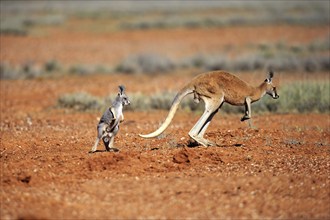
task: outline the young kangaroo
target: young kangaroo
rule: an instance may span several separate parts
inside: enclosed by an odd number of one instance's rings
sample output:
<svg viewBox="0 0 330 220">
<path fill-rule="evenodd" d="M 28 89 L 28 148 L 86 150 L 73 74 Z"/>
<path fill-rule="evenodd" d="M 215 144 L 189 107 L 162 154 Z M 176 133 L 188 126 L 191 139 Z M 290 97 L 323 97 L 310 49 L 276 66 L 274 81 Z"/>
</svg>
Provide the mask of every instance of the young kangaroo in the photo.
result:
<svg viewBox="0 0 330 220">
<path fill-rule="evenodd" d="M 116 98 L 113 102 L 110 108 L 107 109 L 102 116 L 97 126 L 97 133 L 98 131 L 97 137 L 95 143 L 90 152 L 90 153 L 94 153 L 96 150 L 100 139 L 102 139 L 105 146 L 106 151 L 109 151 L 113 149 L 114 138 L 116 134 L 117 134 L 119 129 L 119 125 L 124 119 L 123 110 L 123 106 L 131 104 L 130 103 L 130 102 L 126 94 L 125 95 L 125 90 L 124 86 L 119 86 L 119 92 Z"/>
<path fill-rule="evenodd" d="M 155 131 L 149 134 L 143 135 L 140 134 L 141 137 L 148 138 L 152 138 L 157 136 L 164 132 L 171 122 L 180 103 L 185 96 L 193 93 L 195 102 L 199 102 L 202 98 L 205 104 L 205 110 L 202 116 L 190 131 L 188 135 L 198 143 L 204 146 L 215 146 L 216 144 L 208 140 L 203 137 L 206 130 L 215 114 L 216 114 L 224 102 L 237 106 L 244 105 L 245 107 L 245 113 L 241 120 L 243 121 L 251 118 L 251 103 L 257 101 L 266 94 L 270 95 L 271 97 L 275 99 L 279 98 L 276 89 L 272 84 L 272 78 L 274 74 L 273 72 L 269 72 L 269 77 L 264 80 L 259 86 L 255 87 L 248 84 L 234 75 L 223 71 L 215 71 L 201 74 L 197 76 L 189 83 L 181 89 L 174 99 L 168 115 L 162 125 Z"/>
</svg>

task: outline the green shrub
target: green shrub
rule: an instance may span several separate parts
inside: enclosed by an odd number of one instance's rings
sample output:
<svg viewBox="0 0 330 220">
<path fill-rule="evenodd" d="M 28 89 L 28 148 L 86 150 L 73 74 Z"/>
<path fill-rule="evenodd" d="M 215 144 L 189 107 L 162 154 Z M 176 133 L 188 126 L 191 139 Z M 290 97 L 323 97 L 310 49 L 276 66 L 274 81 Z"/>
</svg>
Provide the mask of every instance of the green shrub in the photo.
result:
<svg viewBox="0 0 330 220">
<path fill-rule="evenodd" d="M 150 100 L 151 98 L 139 92 L 135 93 L 127 93 L 127 97 L 128 96 L 131 103 L 130 105 L 126 106 L 125 105 L 125 110 L 130 111 L 147 111 L 151 109 Z M 110 105 L 114 99 L 115 99 L 117 94 L 109 94 L 105 99 L 105 103 L 106 105 Z"/>
<path fill-rule="evenodd" d="M 20 35 L 24 36 L 28 34 L 27 28 L 25 27 L 21 18 L 10 17 L 4 17 L 0 19 L 0 34 L 16 35 Z"/>
<path fill-rule="evenodd" d="M 252 55 L 248 55 L 250 56 L 243 56 L 239 57 L 231 63 L 231 69 L 238 71 L 251 71 L 261 69 L 263 69 L 265 65 L 265 59 L 260 56 Z"/>
<path fill-rule="evenodd" d="M 20 71 L 19 69 L 9 65 L 8 63 L 0 62 L 0 79 L 16 79 L 20 78 Z"/>
<path fill-rule="evenodd" d="M 171 92 L 163 92 L 161 93 L 156 94 L 152 96 L 151 95 L 150 101 L 150 105 L 151 109 L 160 109 L 169 110 L 172 104 L 172 100 L 173 101 L 176 94 L 177 93 Z"/>
<path fill-rule="evenodd" d="M 169 59 L 167 57 L 156 54 L 136 54 L 138 55 L 133 55 L 128 57 L 121 62 L 117 67 L 116 70 L 120 72 L 131 74 L 136 73 L 144 73 L 149 74 L 158 73 L 169 72 L 169 71 L 174 69 L 174 63 Z"/>
<path fill-rule="evenodd" d="M 286 85 L 280 88 L 279 91 L 280 99 L 273 99 L 267 95 L 257 102 L 252 104 L 252 113 L 271 112 L 283 113 L 294 112 L 302 113 L 309 112 L 319 112 L 323 113 L 330 112 L 330 82 L 297 82 L 295 83 Z M 168 110 L 169 110 L 177 92 L 163 91 L 152 96 L 148 96 L 141 93 L 134 93 L 128 94 L 128 95 L 132 104 L 124 108 L 128 111 Z M 104 99 L 92 96 L 86 93 L 74 93 L 61 96 L 58 100 L 58 106 L 64 108 L 69 108 L 80 111 L 97 110 L 104 109 L 111 104 L 111 100 L 116 96 L 109 96 Z M 188 111 L 204 111 L 204 105 L 202 100 L 199 104 L 195 103 L 191 95 L 188 95 L 181 103 L 181 108 Z M 234 114 L 240 114 L 244 113 L 244 106 L 232 106 L 226 103 L 224 103 L 220 111 L 222 112 Z"/>
<path fill-rule="evenodd" d="M 58 99 L 57 105 L 62 108 L 74 109 L 75 110 L 80 111 L 101 110 L 105 104 L 103 99 L 96 97 L 84 92 L 79 92 L 77 93 L 67 94 L 61 95 Z"/>
<path fill-rule="evenodd" d="M 299 113 L 308 112 L 330 112 L 330 82 L 297 82 L 292 84 L 284 86 L 280 91 L 279 107 L 277 111 L 284 112 L 301 112 Z"/>
<path fill-rule="evenodd" d="M 257 102 L 252 104 L 252 112 L 269 112 L 288 113 L 292 113 L 296 112 L 299 113 L 316 112 L 325 113 L 330 111 L 330 82 L 298 82 L 286 85 L 280 88 L 278 92 L 281 98 L 275 100 L 267 95 Z"/>
<path fill-rule="evenodd" d="M 139 92 L 137 93 L 133 93 L 129 94 L 129 93 L 127 94 L 130 100 L 131 104 L 125 107 L 128 111 L 146 111 L 151 109 L 150 101 L 150 97 L 143 94 Z"/>
<path fill-rule="evenodd" d="M 52 72 L 61 70 L 61 66 L 59 62 L 56 60 L 51 60 L 47 61 L 44 65 L 44 68 L 46 72 Z"/>
<path fill-rule="evenodd" d="M 0 63 L 0 78 L 3 79 L 12 79 L 10 80 L 19 79 L 31 79 L 40 77 L 44 75 L 45 73 L 41 67 L 37 65 L 33 62 L 25 62 L 24 64 L 16 66 L 12 66 L 5 62 L 4 63 Z"/>
<path fill-rule="evenodd" d="M 92 66 L 90 66 L 77 64 L 72 66 L 69 69 L 69 73 L 79 75 L 89 75 L 94 73 L 95 71 Z"/>
</svg>

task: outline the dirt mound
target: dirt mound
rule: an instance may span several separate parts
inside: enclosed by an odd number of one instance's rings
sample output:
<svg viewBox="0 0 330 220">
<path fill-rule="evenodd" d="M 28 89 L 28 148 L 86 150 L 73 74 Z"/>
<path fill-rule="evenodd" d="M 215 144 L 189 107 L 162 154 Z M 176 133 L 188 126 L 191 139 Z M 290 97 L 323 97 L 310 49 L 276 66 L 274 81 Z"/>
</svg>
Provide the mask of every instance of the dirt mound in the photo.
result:
<svg viewBox="0 0 330 220">
<path fill-rule="evenodd" d="M 190 163 L 191 157 L 192 157 L 191 152 L 189 155 L 189 150 L 188 152 L 187 148 L 183 147 L 180 151 L 174 154 L 173 158 L 173 162 L 176 163 L 181 164 L 185 164 Z"/>
<path fill-rule="evenodd" d="M 107 154 L 102 154 L 95 156 L 91 158 L 87 161 L 88 170 L 91 171 L 113 170 L 116 169 L 116 167 L 120 166 L 124 163 L 128 164 L 128 160 L 127 156 L 125 159 L 124 155 L 117 153 L 109 153 Z"/>
</svg>

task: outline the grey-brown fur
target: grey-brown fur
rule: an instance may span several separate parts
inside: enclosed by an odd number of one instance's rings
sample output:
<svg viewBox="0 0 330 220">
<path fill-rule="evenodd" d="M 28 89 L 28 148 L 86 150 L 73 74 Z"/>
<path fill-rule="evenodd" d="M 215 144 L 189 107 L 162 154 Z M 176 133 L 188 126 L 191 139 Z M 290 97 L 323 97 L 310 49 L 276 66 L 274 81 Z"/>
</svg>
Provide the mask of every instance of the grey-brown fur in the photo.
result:
<svg viewBox="0 0 330 220">
<path fill-rule="evenodd" d="M 113 148 L 114 138 L 118 132 L 119 130 L 119 125 L 124 119 L 123 110 L 123 106 L 131 104 L 130 103 L 130 102 L 127 95 L 125 94 L 125 90 L 124 86 L 119 86 L 119 92 L 112 104 L 104 113 L 101 118 L 97 126 L 97 137 L 95 143 L 92 148 L 90 152 L 91 153 L 95 152 L 99 143 L 99 142 L 102 138 L 102 140 L 105 146 L 106 151 L 111 151 Z"/>
</svg>

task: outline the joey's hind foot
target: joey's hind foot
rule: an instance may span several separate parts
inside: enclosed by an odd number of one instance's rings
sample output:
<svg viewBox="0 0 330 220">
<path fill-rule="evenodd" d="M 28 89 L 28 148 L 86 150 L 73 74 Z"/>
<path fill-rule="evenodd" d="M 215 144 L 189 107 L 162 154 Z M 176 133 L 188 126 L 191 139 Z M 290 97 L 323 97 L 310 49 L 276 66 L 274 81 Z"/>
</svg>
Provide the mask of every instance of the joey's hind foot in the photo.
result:
<svg viewBox="0 0 330 220">
<path fill-rule="evenodd" d="M 119 149 L 117 148 L 111 147 L 113 148 L 109 148 L 105 150 L 108 152 L 119 152 Z"/>
</svg>

